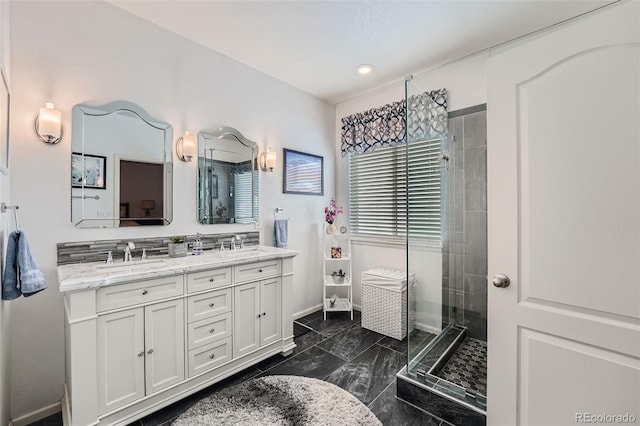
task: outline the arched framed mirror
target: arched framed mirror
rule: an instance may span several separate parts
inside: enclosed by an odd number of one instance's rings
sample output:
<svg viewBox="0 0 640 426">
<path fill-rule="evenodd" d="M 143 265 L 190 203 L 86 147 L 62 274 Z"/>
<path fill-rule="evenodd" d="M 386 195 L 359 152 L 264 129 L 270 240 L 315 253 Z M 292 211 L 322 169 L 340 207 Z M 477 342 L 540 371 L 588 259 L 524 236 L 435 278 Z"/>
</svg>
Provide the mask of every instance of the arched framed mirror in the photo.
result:
<svg viewBox="0 0 640 426">
<path fill-rule="evenodd" d="M 169 124 L 153 119 L 138 105 L 124 101 L 117 101 L 101 106 L 75 105 L 72 111 L 71 208 L 71 220 L 76 227 L 119 227 L 169 224 L 172 219 L 172 178 L 173 174 L 172 155 L 172 128 Z"/>
<path fill-rule="evenodd" d="M 222 127 L 214 131 L 204 131 L 199 133 L 198 142 L 198 200 L 197 221 L 202 224 L 227 224 L 234 223 L 239 224 L 254 223 L 258 221 L 259 210 L 258 205 L 258 171 L 257 167 L 258 147 L 257 143 L 247 139 L 236 129 L 229 127 Z"/>
</svg>

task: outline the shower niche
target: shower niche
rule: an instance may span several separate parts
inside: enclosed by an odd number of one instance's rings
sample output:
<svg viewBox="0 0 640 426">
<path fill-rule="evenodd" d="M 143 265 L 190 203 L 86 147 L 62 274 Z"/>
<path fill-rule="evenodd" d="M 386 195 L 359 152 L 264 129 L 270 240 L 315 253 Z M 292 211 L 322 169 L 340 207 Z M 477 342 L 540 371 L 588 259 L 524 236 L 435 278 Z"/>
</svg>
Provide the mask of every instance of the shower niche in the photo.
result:
<svg viewBox="0 0 640 426">
<path fill-rule="evenodd" d="M 487 280 L 486 121 L 486 104 L 446 113 L 446 92 L 425 92 L 419 89 L 411 79 L 406 82 L 408 194 L 407 271 L 416 275 L 416 327 L 408 336 L 407 365 L 398 375 L 397 396 L 453 424 L 486 425 Z M 429 187 L 411 179 L 412 167 L 418 167 L 425 160 L 416 158 L 411 147 L 429 143 L 436 161 Z M 420 221 L 420 211 L 415 209 L 428 197 L 433 203 L 429 212 L 440 217 L 439 234 L 433 233 L 426 239 Z"/>
</svg>

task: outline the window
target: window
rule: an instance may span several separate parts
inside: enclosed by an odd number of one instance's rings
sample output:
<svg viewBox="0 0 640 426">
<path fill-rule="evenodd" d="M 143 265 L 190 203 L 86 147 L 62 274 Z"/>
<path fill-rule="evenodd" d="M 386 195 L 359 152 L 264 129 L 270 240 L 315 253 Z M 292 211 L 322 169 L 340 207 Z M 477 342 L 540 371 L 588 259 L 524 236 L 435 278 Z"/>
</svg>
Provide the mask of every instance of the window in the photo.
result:
<svg viewBox="0 0 640 426">
<path fill-rule="evenodd" d="M 258 216 L 258 193 L 252 189 L 258 187 L 258 172 L 250 170 L 246 172 L 233 174 L 235 190 L 234 204 L 236 223 L 252 223 Z M 231 191 L 234 191 L 232 186 Z"/>
<path fill-rule="evenodd" d="M 441 240 L 441 216 L 440 139 L 412 142 L 379 149 L 374 152 L 349 156 L 349 210 L 351 231 L 353 235 L 384 237 L 405 237 L 407 233 L 407 195 L 409 196 L 408 209 L 410 237 Z M 409 157 L 409 175 L 407 175 L 407 149 Z M 409 185 L 409 193 L 407 194 L 407 181 Z"/>
</svg>

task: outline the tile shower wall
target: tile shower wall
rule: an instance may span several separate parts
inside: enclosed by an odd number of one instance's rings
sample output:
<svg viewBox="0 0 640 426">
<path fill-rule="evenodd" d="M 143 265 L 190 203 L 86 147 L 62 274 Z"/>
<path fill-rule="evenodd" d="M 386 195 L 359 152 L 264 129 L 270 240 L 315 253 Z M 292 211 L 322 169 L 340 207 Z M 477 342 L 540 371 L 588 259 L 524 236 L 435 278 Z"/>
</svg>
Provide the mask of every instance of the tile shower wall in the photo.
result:
<svg viewBox="0 0 640 426">
<path fill-rule="evenodd" d="M 453 322 L 468 328 L 468 336 L 486 341 L 487 315 L 487 213 L 486 147 L 486 105 L 484 104 L 462 110 L 451 112 L 449 116 L 449 145 L 448 149 L 450 156 L 448 173 L 450 194 L 446 197 L 448 210 L 446 231 L 448 238 L 444 245 L 443 266 L 443 312 L 450 312 L 450 316 L 444 315 L 443 322 Z"/>
</svg>

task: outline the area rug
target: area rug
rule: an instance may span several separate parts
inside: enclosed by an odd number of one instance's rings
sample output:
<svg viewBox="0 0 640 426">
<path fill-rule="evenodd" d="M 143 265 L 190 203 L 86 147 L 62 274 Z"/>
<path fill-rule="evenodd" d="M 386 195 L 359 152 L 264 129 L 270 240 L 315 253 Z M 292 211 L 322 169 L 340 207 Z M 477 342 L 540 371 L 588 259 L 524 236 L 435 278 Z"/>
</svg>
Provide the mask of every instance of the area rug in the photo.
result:
<svg viewBox="0 0 640 426">
<path fill-rule="evenodd" d="M 176 426 L 249 425 L 366 425 L 377 426 L 382 424 L 369 409 L 353 395 L 335 385 L 317 379 L 294 376 L 268 376 L 254 379 L 222 390 L 201 400 L 178 417 L 171 425 Z"/>
</svg>

